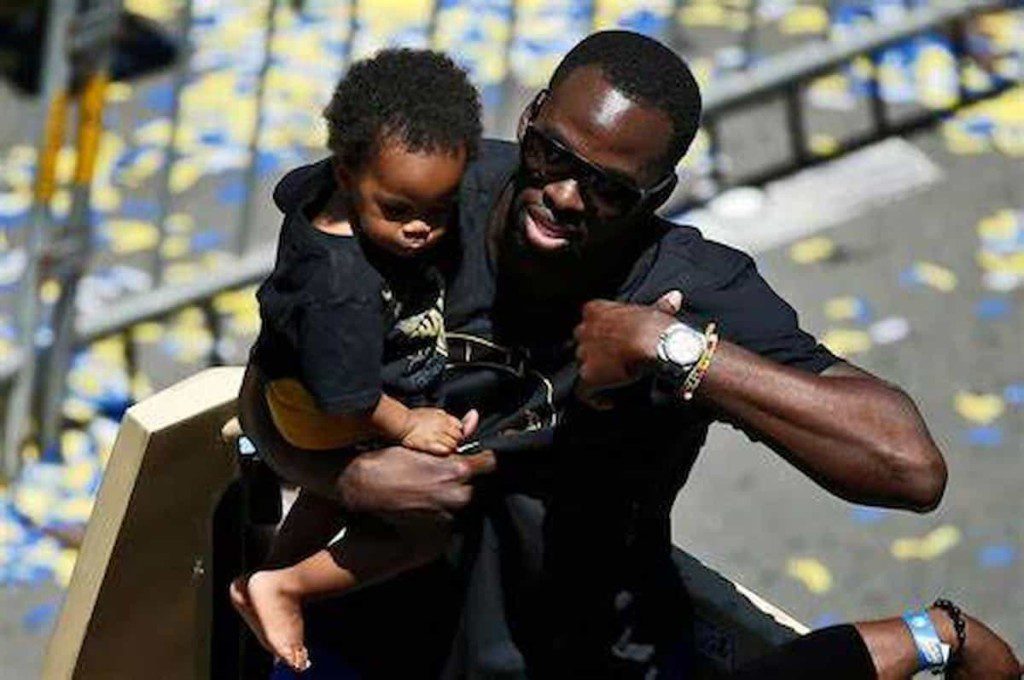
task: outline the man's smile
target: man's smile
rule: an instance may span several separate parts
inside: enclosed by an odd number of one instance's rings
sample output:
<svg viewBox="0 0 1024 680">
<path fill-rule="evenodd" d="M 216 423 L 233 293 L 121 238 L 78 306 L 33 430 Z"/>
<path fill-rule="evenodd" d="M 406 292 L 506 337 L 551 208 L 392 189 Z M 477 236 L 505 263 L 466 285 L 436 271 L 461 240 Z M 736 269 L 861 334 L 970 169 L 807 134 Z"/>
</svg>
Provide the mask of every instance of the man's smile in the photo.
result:
<svg viewBox="0 0 1024 680">
<path fill-rule="evenodd" d="M 537 249 L 552 251 L 566 247 L 572 240 L 580 240 L 584 234 L 579 228 L 569 228 L 557 223 L 549 211 L 540 205 L 528 204 L 523 208 L 523 226 L 526 239 Z"/>
</svg>

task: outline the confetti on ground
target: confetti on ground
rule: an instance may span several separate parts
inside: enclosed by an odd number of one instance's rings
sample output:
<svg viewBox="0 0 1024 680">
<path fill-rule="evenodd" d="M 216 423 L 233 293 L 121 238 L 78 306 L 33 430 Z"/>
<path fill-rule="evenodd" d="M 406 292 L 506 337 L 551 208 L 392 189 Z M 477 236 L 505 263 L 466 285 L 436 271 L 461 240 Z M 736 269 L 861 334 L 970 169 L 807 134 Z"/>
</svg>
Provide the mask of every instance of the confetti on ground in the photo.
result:
<svg viewBox="0 0 1024 680">
<path fill-rule="evenodd" d="M 858 329 L 849 329 L 839 328 L 827 330 L 820 338 L 821 343 L 838 356 L 847 357 L 868 351 L 872 345 L 872 341 L 868 332 Z"/>
<path fill-rule="evenodd" d="M 869 327 L 868 332 L 872 341 L 877 344 L 882 345 L 890 344 L 898 342 L 906 338 L 910 332 L 910 325 L 907 319 L 893 316 L 884 318 L 873 324 Z"/>
<path fill-rule="evenodd" d="M 1003 397 L 1007 404 L 1015 407 L 1019 407 L 1024 404 L 1024 383 L 1016 383 L 1007 386 L 1004 390 Z"/>
<path fill-rule="evenodd" d="M 50 601 L 42 603 L 33 607 L 26 612 L 22 618 L 21 624 L 23 629 L 30 634 L 41 634 L 48 633 L 52 628 L 60 611 L 61 599 L 55 599 Z"/>
<path fill-rule="evenodd" d="M 952 525 L 944 525 L 920 538 L 901 538 L 894 541 L 891 546 L 891 553 L 896 560 L 905 561 L 914 559 L 921 560 L 932 560 L 947 552 L 959 544 L 961 537 L 960 529 Z"/>
<path fill-rule="evenodd" d="M 982 298 L 974 306 L 974 315 L 983 320 L 996 320 L 1003 319 L 1011 315 L 1013 308 L 1009 300 L 1001 297 Z"/>
<path fill-rule="evenodd" d="M 900 279 L 904 285 L 923 285 L 948 294 L 957 288 L 957 275 L 946 267 L 930 262 L 918 262 L 902 273 Z"/>
<path fill-rule="evenodd" d="M 858 323 L 865 323 L 869 321 L 872 315 L 871 306 L 864 298 L 853 296 L 841 296 L 826 301 L 824 309 L 826 317 L 834 321 L 850 321 Z"/>
<path fill-rule="evenodd" d="M 982 547 L 977 553 L 977 560 L 980 566 L 987 569 L 992 569 L 1005 568 L 1014 564 L 1018 560 L 1019 551 L 1015 546 L 1008 544 L 996 544 Z"/>
<path fill-rule="evenodd" d="M 802 582 L 810 592 L 819 595 L 824 594 L 831 590 L 833 583 L 832 575 L 828 567 L 818 560 L 813 558 L 794 558 L 787 561 L 786 570 L 787 575 Z"/>
<path fill-rule="evenodd" d="M 868 506 L 855 506 L 851 512 L 852 519 L 856 522 L 860 524 L 870 525 L 879 523 L 888 517 L 890 513 L 887 509 Z"/>
<path fill-rule="evenodd" d="M 1002 445 L 1003 441 L 1003 432 L 1001 428 L 992 425 L 969 428 L 965 433 L 965 439 L 967 444 L 974 447 L 985 448 L 996 448 Z"/>
<path fill-rule="evenodd" d="M 1005 412 L 1005 403 L 999 394 L 985 394 L 962 391 L 957 393 L 954 402 L 955 409 L 960 416 L 969 421 L 985 425 L 992 423 Z"/>
<path fill-rule="evenodd" d="M 831 259 L 836 253 L 837 249 L 835 243 L 830 239 L 826 237 L 813 237 L 799 241 L 791 246 L 789 250 L 789 254 L 792 260 L 800 264 L 808 264 L 820 262 Z"/>
</svg>

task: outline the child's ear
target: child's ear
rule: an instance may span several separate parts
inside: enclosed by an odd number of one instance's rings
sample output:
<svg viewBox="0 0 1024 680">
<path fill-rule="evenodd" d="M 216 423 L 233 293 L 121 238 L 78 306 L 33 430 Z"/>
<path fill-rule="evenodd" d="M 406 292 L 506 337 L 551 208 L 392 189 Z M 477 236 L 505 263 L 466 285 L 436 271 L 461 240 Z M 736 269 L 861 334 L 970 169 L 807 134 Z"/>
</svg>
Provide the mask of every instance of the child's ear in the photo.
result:
<svg viewBox="0 0 1024 680">
<path fill-rule="evenodd" d="M 350 170 L 342 164 L 339 160 L 335 159 L 332 164 L 334 177 L 339 186 L 346 190 L 350 190 L 354 182 L 354 179 Z"/>
</svg>

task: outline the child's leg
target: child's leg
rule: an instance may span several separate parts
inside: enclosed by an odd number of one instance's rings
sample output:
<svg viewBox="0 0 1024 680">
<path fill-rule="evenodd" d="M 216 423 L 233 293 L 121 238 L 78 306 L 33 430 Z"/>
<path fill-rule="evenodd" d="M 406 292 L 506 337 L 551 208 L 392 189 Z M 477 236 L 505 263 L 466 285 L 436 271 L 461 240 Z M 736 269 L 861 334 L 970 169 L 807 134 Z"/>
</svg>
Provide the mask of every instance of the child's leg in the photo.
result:
<svg viewBox="0 0 1024 680">
<path fill-rule="evenodd" d="M 373 582 L 383 580 L 436 558 L 445 547 L 449 534 L 447 525 L 433 520 L 403 522 L 400 527 L 374 517 L 361 517 L 351 523 L 343 539 L 292 566 L 257 572 L 248 579 L 246 594 L 272 652 L 299 670 L 306 668 L 308 656 L 303 641 L 302 601 L 330 595 L 339 595 Z"/>
<path fill-rule="evenodd" d="M 275 536 L 263 569 L 277 569 L 296 564 L 318 552 L 335 537 L 345 525 L 347 516 L 339 504 L 327 498 L 301 490 Z M 244 575 L 233 580 L 229 588 L 229 596 L 231 603 L 263 647 L 269 652 L 273 651 L 251 602 L 248 586 L 248 576 Z"/>
</svg>

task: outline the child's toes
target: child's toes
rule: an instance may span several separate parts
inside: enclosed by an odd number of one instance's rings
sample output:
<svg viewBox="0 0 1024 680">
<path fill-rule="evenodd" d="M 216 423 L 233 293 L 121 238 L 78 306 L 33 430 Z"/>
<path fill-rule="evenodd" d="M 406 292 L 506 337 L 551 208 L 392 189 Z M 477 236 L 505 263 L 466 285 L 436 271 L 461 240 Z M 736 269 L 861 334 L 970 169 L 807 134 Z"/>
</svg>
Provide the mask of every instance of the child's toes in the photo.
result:
<svg viewBox="0 0 1024 680">
<path fill-rule="evenodd" d="M 308 654 L 308 650 L 303 646 L 298 646 L 293 648 L 292 657 L 293 668 L 297 671 L 302 672 L 308 669 L 311 665 Z"/>
</svg>

